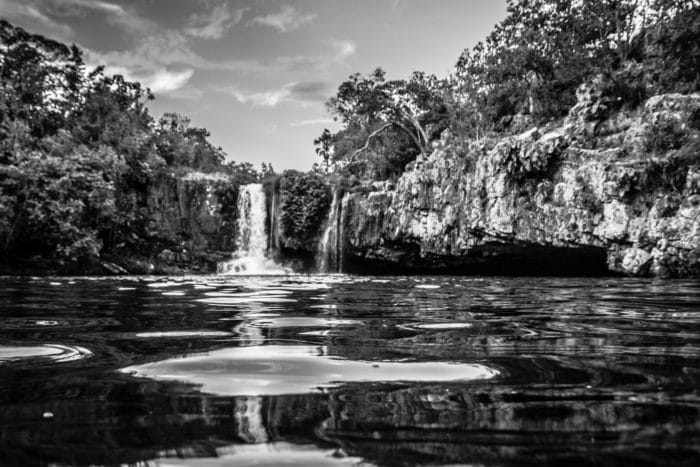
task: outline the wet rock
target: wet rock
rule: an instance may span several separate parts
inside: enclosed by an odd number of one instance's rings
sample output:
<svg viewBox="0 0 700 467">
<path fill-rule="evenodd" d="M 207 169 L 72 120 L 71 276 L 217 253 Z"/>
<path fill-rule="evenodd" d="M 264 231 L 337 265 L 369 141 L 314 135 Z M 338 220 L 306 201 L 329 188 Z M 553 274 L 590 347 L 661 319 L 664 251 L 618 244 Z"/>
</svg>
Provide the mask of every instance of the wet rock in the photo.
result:
<svg viewBox="0 0 700 467">
<path fill-rule="evenodd" d="M 623 253 L 622 268 L 622 272 L 631 275 L 639 275 L 649 268 L 652 258 L 651 254 L 639 248 L 633 248 L 635 247 L 626 249 Z"/>
</svg>

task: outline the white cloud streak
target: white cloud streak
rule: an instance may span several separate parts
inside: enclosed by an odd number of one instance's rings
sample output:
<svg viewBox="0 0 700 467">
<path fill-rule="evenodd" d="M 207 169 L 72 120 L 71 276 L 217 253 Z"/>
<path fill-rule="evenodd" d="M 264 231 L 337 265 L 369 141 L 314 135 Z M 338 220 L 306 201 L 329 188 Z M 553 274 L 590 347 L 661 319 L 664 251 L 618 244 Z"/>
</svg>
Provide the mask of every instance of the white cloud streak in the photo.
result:
<svg viewBox="0 0 700 467">
<path fill-rule="evenodd" d="M 194 73 L 194 69 L 185 69 L 181 71 L 170 71 L 164 68 L 156 71 L 149 76 L 145 78 L 145 84 L 154 92 L 170 92 L 182 88 L 190 79 Z"/>
<path fill-rule="evenodd" d="M 247 24 L 250 25 L 261 25 L 270 27 L 275 29 L 282 33 L 293 31 L 315 20 L 318 16 L 314 14 L 305 14 L 300 12 L 291 5 L 282 5 L 280 11 L 251 19 Z"/>
<path fill-rule="evenodd" d="M 355 42 L 348 40 L 342 40 L 334 39 L 328 43 L 337 50 L 334 59 L 337 61 L 342 61 L 351 56 L 355 54 L 357 50 L 357 46 Z"/>
<path fill-rule="evenodd" d="M 73 16 L 82 14 L 82 10 L 93 10 L 102 12 L 108 14 L 113 14 L 125 16 L 128 13 L 119 5 L 105 1 L 91 0 L 44 0 L 45 3 L 49 5 L 52 10 L 57 13 L 61 13 L 68 16 Z"/>
<path fill-rule="evenodd" d="M 31 2 L 22 2 L 11 0 L 0 0 L 0 15 L 4 18 L 12 22 L 18 23 L 34 32 L 42 33 L 54 37 L 61 39 L 66 39 L 73 36 L 73 31 L 69 26 L 60 23 L 54 20 L 41 11 L 42 10 Z"/>
<path fill-rule="evenodd" d="M 316 126 L 331 125 L 335 123 L 333 119 L 327 118 L 321 118 L 317 119 L 313 119 L 303 120 L 295 122 L 290 123 L 290 127 L 295 127 Z"/>
<path fill-rule="evenodd" d="M 118 4 L 102 0 L 28 0 L 37 6 L 43 8 L 48 12 L 54 15 L 72 17 L 81 17 L 88 11 L 93 11 L 102 14 L 107 22 L 118 27 L 127 34 L 145 34 L 157 29 L 157 25 L 153 22 L 138 15 L 131 9 L 126 8 Z"/>
<path fill-rule="evenodd" d="M 242 91 L 236 88 L 228 90 L 235 97 L 237 101 L 243 104 L 249 104 L 255 107 L 276 107 L 284 103 L 298 105 L 303 107 L 324 102 L 328 99 L 331 87 L 330 83 L 322 81 L 300 81 L 286 84 L 279 88 L 261 92 L 248 92 Z"/>
<path fill-rule="evenodd" d="M 232 11 L 228 4 L 224 3 L 212 9 L 209 13 L 198 15 L 193 15 L 190 19 L 188 27 L 185 29 L 185 33 L 191 36 L 206 39 L 219 39 L 223 37 L 233 25 L 240 23 L 245 13 L 248 9 L 243 8 Z"/>
</svg>

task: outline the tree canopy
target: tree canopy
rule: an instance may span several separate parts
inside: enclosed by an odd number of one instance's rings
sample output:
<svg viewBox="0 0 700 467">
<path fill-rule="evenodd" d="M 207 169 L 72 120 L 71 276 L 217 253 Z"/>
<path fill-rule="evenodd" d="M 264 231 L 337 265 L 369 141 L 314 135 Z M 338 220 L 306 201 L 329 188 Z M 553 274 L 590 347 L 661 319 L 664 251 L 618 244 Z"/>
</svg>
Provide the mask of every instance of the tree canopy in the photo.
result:
<svg viewBox="0 0 700 467">
<path fill-rule="evenodd" d="M 154 97 L 148 89 L 121 76 L 106 76 L 103 67 L 86 70 L 81 50 L 25 31 L 0 19 L 0 258 L 6 262 L 39 258 L 47 264 L 61 264 L 94 259 L 118 245 L 136 243 L 148 220 L 144 210 L 149 183 L 165 170 L 221 171 L 237 175 L 246 183 L 261 177 L 249 164 L 225 163 L 225 152 L 210 143 L 208 130 L 191 126 L 189 118 L 169 112 L 156 122 L 148 112 L 147 102 Z"/>
<path fill-rule="evenodd" d="M 388 178 L 401 173 L 408 162 L 430 149 L 430 143 L 446 129 L 463 138 L 479 138 L 492 133 L 523 131 L 527 126 L 545 123 L 563 117 L 575 102 L 575 92 L 580 85 L 596 76 L 603 76 L 611 105 L 635 106 L 648 95 L 666 92 L 692 92 L 700 89 L 700 0 L 509 0 L 506 18 L 496 26 L 486 39 L 461 54 L 451 75 L 443 79 L 416 71 L 408 80 L 388 80 L 381 67 L 367 75 L 354 74 L 339 86 L 337 93 L 327 104 L 331 115 L 344 126 L 336 133 L 326 130 L 315 142 L 323 163 L 318 170 L 333 170 L 377 178 Z"/>
<path fill-rule="evenodd" d="M 416 71 L 408 80 L 387 80 L 385 73 L 380 67 L 368 75 L 354 74 L 341 84 L 336 95 L 328 101 L 327 106 L 334 119 L 344 125 L 344 129 L 333 135 L 327 130 L 315 141 L 318 153 L 322 156 L 327 167 L 338 166 L 358 175 L 386 177 L 400 173 L 406 164 L 419 154 L 428 152 L 430 140 L 447 126 L 446 112 L 447 108 L 441 88 L 442 83 L 435 76 Z"/>
</svg>

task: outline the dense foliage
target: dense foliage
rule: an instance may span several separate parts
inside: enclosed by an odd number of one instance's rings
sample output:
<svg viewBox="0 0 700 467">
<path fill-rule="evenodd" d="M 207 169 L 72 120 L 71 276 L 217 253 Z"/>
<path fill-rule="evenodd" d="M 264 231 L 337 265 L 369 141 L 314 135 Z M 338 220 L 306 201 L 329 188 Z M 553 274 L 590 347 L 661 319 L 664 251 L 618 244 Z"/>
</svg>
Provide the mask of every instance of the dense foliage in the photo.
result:
<svg viewBox="0 0 700 467">
<path fill-rule="evenodd" d="M 312 173 L 303 173 L 295 171 L 285 171 L 279 180 L 280 202 L 280 219 L 282 234 L 288 241 L 288 245 L 292 248 L 300 249 L 304 246 L 299 242 L 308 241 L 314 244 L 321 232 L 331 201 L 331 196 L 329 187 L 322 176 Z"/>
<path fill-rule="evenodd" d="M 539 123 L 563 116 L 574 103 L 576 87 L 592 77 L 602 75 L 609 84 L 608 91 L 613 99 L 621 104 L 635 105 L 648 94 L 664 92 L 687 92 L 698 88 L 698 42 L 700 38 L 699 2 L 692 0 L 522 0 L 509 2 L 508 15 L 483 42 L 462 54 L 458 62 L 454 79 L 456 87 L 463 98 L 473 106 L 475 122 L 471 122 L 469 130 L 475 134 L 491 130 L 504 131 L 517 122 L 516 116 L 524 116 L 526 122 Z"/>
<path fill-rule="evenodd" d="M 402 172 L 408 162 L 429 149 L 431 143 L 447 128 L 455 136 L 479 139 L 488 135 L 516 132 L 563 117 L 575 102 L 576 88 L 595 77 L 605 84 L 605 108 L 609 111 L 623 106 L 634 107 L 650 95 L 668 92 L 693 92 L 700 89 L 700 2 L 696 0 L 509 0 L 506 17 L 483 42 L 462 53 L 451 76 L 441 79 L 416 72 L 409 80 L 387 80 L 383 71 L 379 69 L 366 76 L 354 74 L 340 86 L 336 95 L 328 103 L 329 111 L 344 127 L 334 134 L 327 130 L 316 140 L 317 152 L 324 160 L 316 170 L 337 171 L 380 179 L 393 177 Z"/>
<path fill-rule="evenodd" d="M 209 142 L 207 130 L 190 126 L 188 118 L 175 114 L 166 114 L 156 123 L 149 114 L 145 103 L 153 97 L 149 90 L 120 76 L 106 76 L 101 68 L 87 71 L 80 50 L 27 32 L 0 20 L 0 259 L 4 262 L 40 262 L 46 265 L 67 265 L 93 260 L 115 248 L 145 247 L 140 233 L 144 232 L 148 219 L 144 209 L 149 184 L 162 173 L 170 171 L 219 171 L 231 174 L 242 183 L 249 183 L 261 177 L 250 164 L 224 163 L 225 154 Z"/>
<path fill-rule="evenodd" d="M 347 173 L 369 178 L 387 178 L 399 175 L 407 163 L 415 159 L 417 155 L 428 151 L 430 141 L 440 134 L 448 125 L 446 95 L 443 83 L 434 76 L 418 72 L 414 73 L 409 80 L 386 80 L 385 73 L 380 67 L 368 75 L 354 74 L 340 86 L 337 93 L 327 104 L 329 110 L 337 121 L 345 126 L 335 135 L 326 130 L 316 141 L 317 153 L 324 158 L 322 169 L 341 168 Z"/>
</svg>

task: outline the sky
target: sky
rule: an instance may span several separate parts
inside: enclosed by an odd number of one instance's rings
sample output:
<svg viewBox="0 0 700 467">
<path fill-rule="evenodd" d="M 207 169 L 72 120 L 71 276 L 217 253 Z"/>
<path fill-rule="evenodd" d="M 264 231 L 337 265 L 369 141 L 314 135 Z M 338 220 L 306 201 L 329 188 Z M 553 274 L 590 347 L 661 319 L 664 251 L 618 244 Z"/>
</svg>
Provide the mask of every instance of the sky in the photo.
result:
<svg viewBox="0 0 700 467">
<path fill-rule="evenodd" d="M 351 73 L 368 73 L 381 66 L 390 79 L 407 78 L 415 69 L 445 77 L 453 68 L 460 53 L 486 37 L 496 23 L 505 17 L 505 0 L 59 0 L 0 0 L 0 16 L 17 26 L 83 48 L 88 66 L 106 65 L 107 73 L 120 74 L 149 86 L 157 98 L 148 107 L 156 119 L 166 112 L 176 112 L 190 117 L 192 125 L 210 130 L 210 142 L 226 151 L 229 160 L 251 162 L 258 168 L 262 162 L 271 163 L 276 170 L 292 169 L 307 170 L 318 160 L 312 142 L 326 128 L 338 130 L 324 104 Z"/>
</svg>

